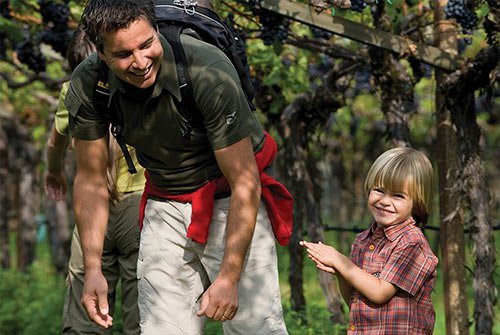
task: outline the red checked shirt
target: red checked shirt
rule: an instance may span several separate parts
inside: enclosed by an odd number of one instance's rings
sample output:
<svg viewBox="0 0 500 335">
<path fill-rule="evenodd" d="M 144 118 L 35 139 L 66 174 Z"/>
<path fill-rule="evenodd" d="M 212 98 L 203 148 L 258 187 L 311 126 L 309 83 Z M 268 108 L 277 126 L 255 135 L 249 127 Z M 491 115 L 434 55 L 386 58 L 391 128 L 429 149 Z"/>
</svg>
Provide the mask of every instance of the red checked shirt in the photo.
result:
<svg viewBox="0 0 500 335">
<path fill-rule="evenodd" d="M 433 334 L 435 319 L 435 314 L 431 299 L 431 292 L 435 283 L 438 259 L 433 253 L 427 241 L 420 228 L 416 227 L 414 219 L 410 218 L 403 223 L 385 228 L 373 223 L 371 228 L 359 234 L 353 243 L 350 258 L 355 264 L 372 275 L 391 283 L 397 287 L 398 291 L 389 301 L 382 305 L 373 303 L 354 290 L 351 295 L 348 334 L 368 334 L 372 335 L 391 334 Z"/>
</svg>

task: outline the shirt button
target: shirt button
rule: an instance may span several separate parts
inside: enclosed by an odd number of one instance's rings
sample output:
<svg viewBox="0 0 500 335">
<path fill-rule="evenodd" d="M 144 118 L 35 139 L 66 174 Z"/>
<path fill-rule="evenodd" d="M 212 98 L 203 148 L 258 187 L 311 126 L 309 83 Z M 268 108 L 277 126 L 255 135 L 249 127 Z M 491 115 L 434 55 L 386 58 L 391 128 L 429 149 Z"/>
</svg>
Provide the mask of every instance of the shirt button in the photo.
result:
<svg viewBox="0 0 500 335">
<path fill-rule="evenodd" d="M 351 331 L 353 331 L 357 328 L 353 325 L 351 325 L 350 328 Z"/>
<path fill-rule="evenodd" d="M 372 251 L 376 248 L 375 247 L 372 243 L 371 245 L 369 245 L 368 249 Z"/>
<path fill-rule="evenodd" d="M 355 303 L 357 303 L 358 299 L 356 298 L 357 297 L 353 298 L 352 302 Z"/>
</svg>

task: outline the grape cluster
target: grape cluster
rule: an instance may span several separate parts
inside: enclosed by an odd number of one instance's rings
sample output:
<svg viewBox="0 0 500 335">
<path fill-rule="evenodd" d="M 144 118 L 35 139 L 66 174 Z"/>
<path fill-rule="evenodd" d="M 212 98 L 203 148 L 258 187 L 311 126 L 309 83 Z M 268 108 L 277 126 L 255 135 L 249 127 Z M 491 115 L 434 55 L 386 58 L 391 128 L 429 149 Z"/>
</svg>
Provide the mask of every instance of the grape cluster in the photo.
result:
<svg viewBox="0 0 500 335">
<path fill-rule="evenodd" d="M 477 22 L 477 17 L 474 11 L 473 11 L 471 3 L 466 0 L 449 0 L 444 10 L 447 19 L 455 19 L 465 33 L 471 32 L 474 28 Z"/>
<path fill-rule="evenodd" d="M 371 79 L 372 75 L 370 67 L 368 67 L 364 66 L 355 72 L 354 76 L 355 86 L 354 90 L 356 95 L 360 93 L 368 93 L 372 91 Z"/>
<path fill-rule="evenodd" d="M 70 12 L 66 3 L 65 4 L 57 3 L 51 0 L 39 0 L 38 3 L 40 7 L 40 10 L 45 28 L 39 35 L 38 38 L 43 42 L 49 45 L 57 52 L 64 56 L 66 55 L 67 48 L 72 36 L 72 32 L 68 29 L 68 24 Z"/>
<path fill-rule="evenodd" d="M 41 41 L 49 45 L 57 52 L 64 56 L 65 56 L 70 41 L 72 36 L 72 31 L 68 30 L 60 31 L 48 28 L 39 33 L 39 37 Z"/>
<path fill-rule="evenodd" d="M 5 17 L 3 18 L 9 19 L 11 18 L 9 6 L 9 1 L 7 0 L 0 0 L 0 16 Z M 5 59 L 6 57 L 6 49 L 7 49 L 5 41 L 6 41 L 7 35 L 4 31 L 0 31 L 0 59 Z"/>
<path fill-rule="evenodd" d="M 332 37 L 333 33 L 330 32 L 324 29 L 313 26 L 310 26 L 310 28 L 312 35 L 316 38 L 328 40 Z"/>
<path fill-rule="evenodd" d="M 39 0 L 38 2 L 43 21 L 45 25 L 51 25 L 58 29 L 68 28 L 67 27 L 70 12 L 66 4 L 55 3 L 55 2 L 51 0 Z"/>
<path fill-rule="evenodd" d="M 275 41 L 281 43 L 287 39 L 288 35 L 289 19 L 282 16 L 273 12 L 264 10 L 259 16 L 259 20 L 261 24 L 260 33 L 260 37 L 265 45 L 273 45 Z"/>
<path fill-rule="evenodd" d="M 18 60 L 22 63 L 26 64 L 31 70 L 37 73 L 44 71 L 46 67 L 46 61 L 41 53 L 39 45 L 35 46 L 29 37 L 25 37 L 25 39 L 21 42 L 15 46 L 15 51 L 17 55 Z"/>
<path fill-rule="evenodd" d="M 0 14 L 1 16 L 6 18 L 9 19 L 11 18 L 9 6 L 9 1 L 7 0 L 0 0 Z"/>
<path fill-rule="evenodd" d="M 410 67 L 412 68 L 414 80 L 418 82 L 423 78 L 431 78 L 433 73 L 433 67 L 425 63 L 418 61 L 416 58 L 410 57 L 409 60 Z"/>
<path fill-rule="evenodd" d="M 351 0 L 351 5 L 352 5 L 350 9 L 351 11 L 362 12 L 364 8 L 368 7 L 367 6 L 367 4 L 365 1 L 361 0 Z"/>
</svg>

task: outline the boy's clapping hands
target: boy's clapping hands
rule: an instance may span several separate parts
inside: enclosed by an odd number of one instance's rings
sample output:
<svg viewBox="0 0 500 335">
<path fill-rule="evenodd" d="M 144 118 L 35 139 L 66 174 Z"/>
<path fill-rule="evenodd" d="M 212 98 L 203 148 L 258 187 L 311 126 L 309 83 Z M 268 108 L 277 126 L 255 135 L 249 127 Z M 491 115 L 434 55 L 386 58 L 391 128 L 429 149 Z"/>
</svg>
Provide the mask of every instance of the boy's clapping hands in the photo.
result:
<svg viewBox="0 0 500 335">
<path fill-rule="evenodd" d="M 300 241 L 299 244 L 306 249 L 307 255 L 316 265 L 318 269 L 327 272 L 334 274 L 336 273 L 334 265 L 335 263 L 335 254 L 339 252 L 334 248 L 330 246 L 324 244 L 320 242 L 316 243 L 309 242 L 305 241 Z"/>
</svg>

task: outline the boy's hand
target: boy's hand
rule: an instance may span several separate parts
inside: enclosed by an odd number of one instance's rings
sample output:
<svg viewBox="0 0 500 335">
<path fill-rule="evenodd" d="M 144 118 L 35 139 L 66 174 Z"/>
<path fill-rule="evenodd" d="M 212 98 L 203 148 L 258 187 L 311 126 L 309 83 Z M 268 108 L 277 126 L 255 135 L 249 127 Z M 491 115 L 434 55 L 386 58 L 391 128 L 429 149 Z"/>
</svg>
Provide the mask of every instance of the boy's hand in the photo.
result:
<svg viewBox="0 0 500 335">
<path fill-rule="evenodd" d="M 320 242 L 318 243 L 314 243 L 303 241 L 298 243 L 305 248 L 308 256 L 312 261 L 316 263 L 318 269 L 327 272 L 334 274 L 336 273 L 335 268 L 335 256 L 338 251 L 334 248 L 330 246 L 324 244 Z"/>
</svg>

